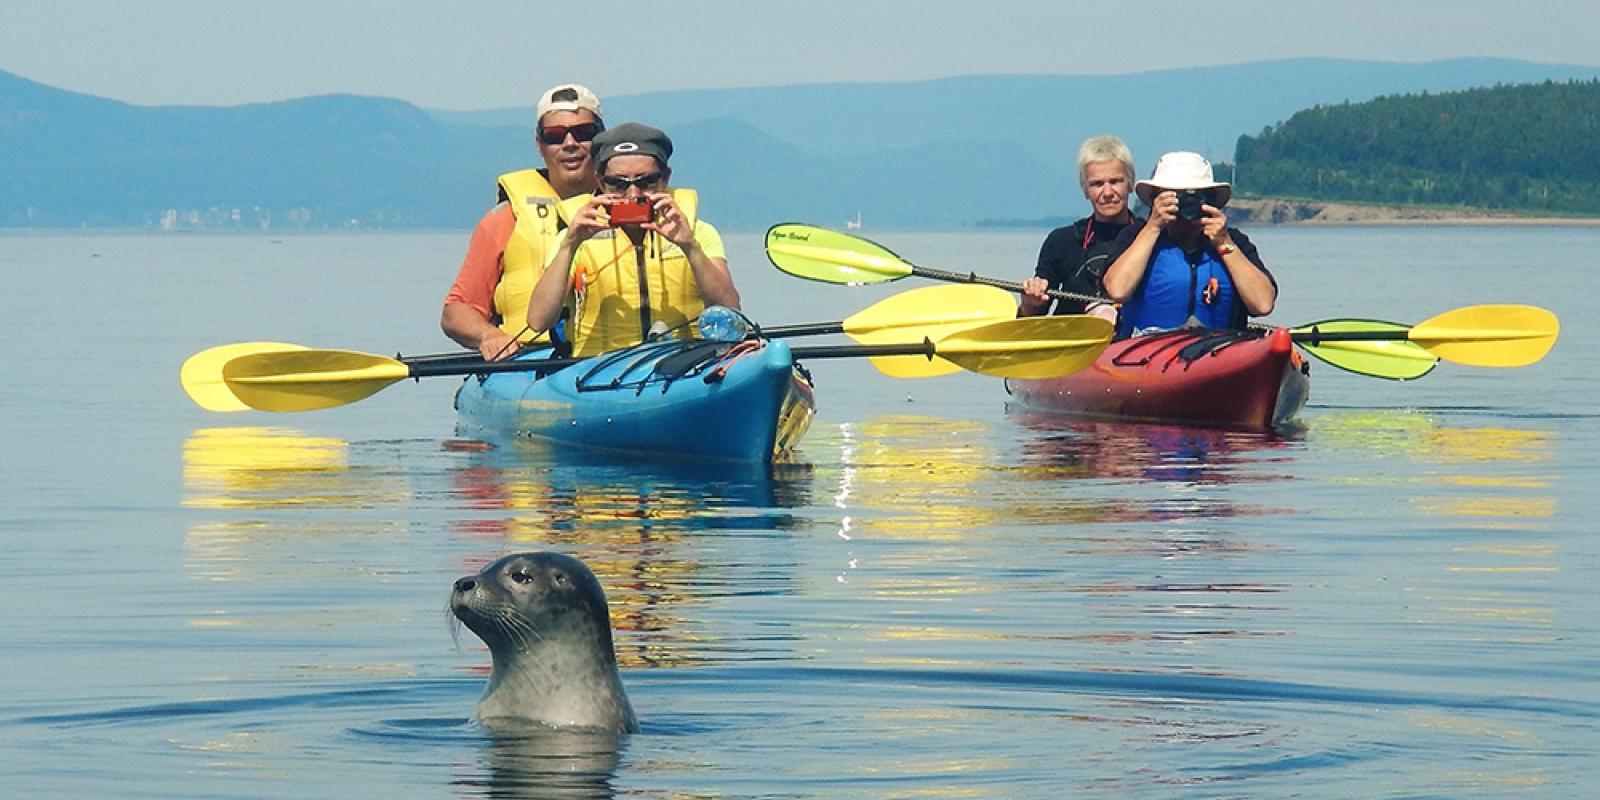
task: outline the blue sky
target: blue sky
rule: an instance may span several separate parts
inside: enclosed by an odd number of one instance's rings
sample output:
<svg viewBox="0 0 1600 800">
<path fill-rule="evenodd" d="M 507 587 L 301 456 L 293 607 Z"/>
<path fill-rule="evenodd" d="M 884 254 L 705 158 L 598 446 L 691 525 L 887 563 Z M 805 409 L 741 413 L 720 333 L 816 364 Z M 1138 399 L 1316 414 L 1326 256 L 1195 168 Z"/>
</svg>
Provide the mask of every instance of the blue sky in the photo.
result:
<svg viewBox="0 0 1600 800">
<path fill-rule="evenodd" d="M 9 0 L 0 19 L 0 68 L 58 87 L 140 104 L 230 105 L 338 92 L 395 97 L 430 108 L 469 109 L 527 105 L 550 83 L 577 79 L 606 97 L 657 90 L 850 81 L 906 81 L 967 74 L 1108 74 L 1308 56 L 1401 61 L 1487 56 L 1600 66 L 1600 16 L 1591 0 L 1367 0 L 1077 3 L 1066 0 L 1013 0 L 1003 3 L 853 0 L 616 2 L 287 0 Z"/>
</svg>

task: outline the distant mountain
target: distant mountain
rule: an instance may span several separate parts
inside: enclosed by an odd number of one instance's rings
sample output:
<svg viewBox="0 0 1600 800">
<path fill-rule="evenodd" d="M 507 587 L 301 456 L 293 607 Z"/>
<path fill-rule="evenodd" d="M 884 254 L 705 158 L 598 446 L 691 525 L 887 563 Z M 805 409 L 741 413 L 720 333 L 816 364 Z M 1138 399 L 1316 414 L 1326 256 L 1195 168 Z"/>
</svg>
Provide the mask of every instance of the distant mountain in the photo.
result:
<svg viewBox="0 0 1600 800">
<path fill-rule="evenodd" d="M 1450 205 L 1539 212 L 1600 214 L 1600 80 L 1501 86 L 1452 92 L 1383 97 L 1362 103 L 1320 106 L 1300 112 L 1256 136 L 1242 137 L 1238 147 L 1238 176 L 1257 193 L 1314 200 Z"/>
<path fill-rule="evenodd" d="M 702 191 L 704 214 L 726 228 L 759 228 L 782 219 L 837 224 L 860 213 L 867 227 L 967 227 L 979 220 L 1081 214 L 1074 162 L 1077 144 L 1088 135 L 1115 132 L 1130 143 L 1143 174 L 1165 149 L 1196 149 L 1219 161 L 1231 160 L 1238 137 L 1263 130 L 1306 108 L 1401 93 L 1600 77 L 1600 68 L 1485 59 L 1409 64 L 1324 60 L 1297 60 L 1110 76 L 974 76 L 910 83 L 868 83 L 664 92 L 604 99 L 608 120 L 641 120 L 667 129 L 678 145 L 674 180 Z M 531 108 L 430 113 L 402 101 L 339 95 L 234 107 L 142 107 L 58 90 L 0 71 L 0 149 L 7 154 L 0 179 L 0 226 L 117 226 L 468 227 L 493 200 L 495 175 L 533 162 Z"/>
<path fill-rule="evenodd" d="M 1089 136 L 1113 132 L 1127 141 L 1143 171 L 1161 153 L 1179 148 L 1199 151 L 1215 161 L 1231 161 L 1238 136 L 1257 132 L 1311 106 L 1363 101 L 1381 96 L 1600 76 L 1600 67 L 1544 64 L 1502 59 L 1462 59 L 1415 64 L 1324 59 L 1294 59 L 1236 65 L 1103 76 L 969 76 L 908 83 L 821 84 L 763 88 L 671 91 L 602 99 L 608 120 L 643 120 L 673 133 L 681 125 L 709 119 L 739 120 L 815 155 L 875 153 L 969 141 L 991 143 L 984 149 L 963 154 L 961 160 L 992 161 L 1016 156 L 999 145 L 1010 141 L 1039 159 L 1072 164 L 1078 143 Z M 429 112 L 442 121 L 463 124 L 531 126 L 530 108 L 509 108 L 474 112 Z"/>
<path fill-rule="evenodd" d="M 442 124 L 413 105 L 395 100 L 347 96 L 328 96 L 234 107 L 143 107 L 52 89 L 0 71 L 0 151 L 8 153 L 0 186 L 0 226 L 154 226 L 170 211 L 196 215 L 197 224 L 209 227 L 255 226 L 266 220 L 276 227 L 331 227 L 358 220 L 367 225 L 412 227 L 466 224 L 493 199 L 493 186 L 484 187 L 481 174 L 518 165 L 524 157 L 525 137 L 511 131 Z"/>
</svg>

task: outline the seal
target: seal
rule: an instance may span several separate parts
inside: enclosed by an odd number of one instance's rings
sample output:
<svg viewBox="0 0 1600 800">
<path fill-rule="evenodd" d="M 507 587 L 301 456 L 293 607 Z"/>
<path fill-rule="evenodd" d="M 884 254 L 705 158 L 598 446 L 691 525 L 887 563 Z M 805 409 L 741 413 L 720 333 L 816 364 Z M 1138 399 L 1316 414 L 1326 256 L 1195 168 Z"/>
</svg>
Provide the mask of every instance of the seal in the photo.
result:
<svg viewBox="0 0 1600 800">
<path fill-rule="evenodd" d="M 454 583 L 450 604 L 453 614 L 488 645 L 492 658 L 492 672 L 476 710 L 476 719 L 490 726 L 502 721 L 528 721 L 555 727 L 572 727 L 634 733 L 639 727 L 617 670 L 608 605 L 601 584 L 590 569 L 576 558 L 552 552 L 511 554 L 491 563 L 475 576 L 462 577 Z"/>
</svg>

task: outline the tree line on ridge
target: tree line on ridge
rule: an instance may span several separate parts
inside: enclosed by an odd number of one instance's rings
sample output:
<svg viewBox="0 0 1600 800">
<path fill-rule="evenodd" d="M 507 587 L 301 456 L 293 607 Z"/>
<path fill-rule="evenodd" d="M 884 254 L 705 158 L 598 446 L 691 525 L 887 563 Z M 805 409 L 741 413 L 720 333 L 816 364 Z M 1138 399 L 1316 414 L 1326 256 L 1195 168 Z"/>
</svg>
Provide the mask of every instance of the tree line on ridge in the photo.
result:
<svg viewBox="0 0 1600 800">
<path fill-rule="evenodd" d="M 1600 214 L 1600 79 L 1493 87 L 1446 93 L 1385 96 L 1365 102 L 1312 107 L 1262 131 L 1259 135 L 1239 137 L 1232 177 L 1239 193 L 1255 196 L 1358 203 L 1440 205 L 1577 215 Z"/>
</svg>

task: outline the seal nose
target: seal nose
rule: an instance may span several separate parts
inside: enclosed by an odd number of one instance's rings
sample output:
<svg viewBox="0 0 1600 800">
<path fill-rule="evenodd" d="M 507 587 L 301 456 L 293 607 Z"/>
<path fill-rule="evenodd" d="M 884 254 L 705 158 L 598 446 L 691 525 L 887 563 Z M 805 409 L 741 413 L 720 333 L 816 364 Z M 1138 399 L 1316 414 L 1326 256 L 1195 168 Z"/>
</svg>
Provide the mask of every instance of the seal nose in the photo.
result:
<svg viewBox="0 0 1600 800">
<path fill-rule="evenodd" d="M 476 577 L 464 577 L 457 580 L 454 584 L 455 591 L 459 593 L 471 592 L 476 585 Z"/>
</svg>

